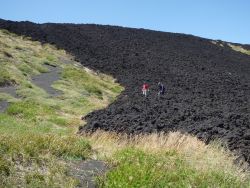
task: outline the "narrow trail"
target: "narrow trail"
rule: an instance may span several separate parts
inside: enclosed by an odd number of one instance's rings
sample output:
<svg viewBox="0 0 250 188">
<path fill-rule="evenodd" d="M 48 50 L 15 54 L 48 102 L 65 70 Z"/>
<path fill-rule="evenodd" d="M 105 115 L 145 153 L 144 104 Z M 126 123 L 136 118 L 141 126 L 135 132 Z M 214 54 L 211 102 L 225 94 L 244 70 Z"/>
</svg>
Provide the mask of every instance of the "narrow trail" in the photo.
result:
<svg viewBox="0 0 250 188">
<path fill-rule="evenodd" d="M 77 60 L 90 69 L 113 76 L 125 89 L 116 101 L 103 110 L 99 110 L 89 114 L 86 119 L 87 123 L 83 131 L 94 131 L 98 128 L 102 130 L 137 134 L 141 133 L 179 131 L 191 134 L 208 143 L 218 139 L 223 140 L 231 151 L 239 152 L 242 157 L 250 163 L 249 129 L 250 121 L 249 105 L 250 95 L 250 56 L 239 52 L 232 49 L 228 42 L 220 42 L 189 35 L 113 26 L 88 24 L 37 24 L 30 22 L 17 22 L 0 20 L 0 28 L 8 30 L 17 34 L 27 36 L 44 43 L 50 43 L 74 55 Z M 146 79 L 150 85 L 160 81 L 167 86 L 167 93 L 173 96 L 168 100 L 154 101 L 154 98 L 149 98 L 150 102 L 146 109 L 139 105 L 145 100 L 138 93 L 138 88 Z M 232 44 L 239 47 L 249 49 L 248 45 Z"/>
<path fill-rule="evenodd" d="M 17 90 L 16 86 L 7 86 L 5 87 L 0 87 L 0 93 L 6 93 L 16 98 L 18 98 L 18 95 L 16 93 L 16 88 Z M 0 100 L 0 113 L 3 113 L 7 108 L 9 104 L 6 100 L 2 100 L 1 102 Z"/>
<path fill-rule="evenodd" d="M 9 94 L 14 97 L 17 98 L 18 96 L 16 93 L 16 88 L 17 90 L 16 86 L 8 86 L 4 87 L 0 87 L 0 93 L 5 93 Z"/>
<path fill-rule="evenodd" d="M 96 181 L 96 177 L 103 174 L 108 170 L 108 166 L 102 161 L 96 160 L 89 160 L 85 161 L 74 161 L 69 163 L 69 175 L 79 180 L 79 184 L 78 187 L 94 188 L 97 187 Z"/>
<path fill-rule="evenodd" d="M 96 188 L 96 177 L 105 173 L 108 169 L 107 165 L 102 161 L 89 159 L 90 160 L 82 161 L 67 161 L 67 164 L 70 176 L 80 181 L 78 187 Z M 62 71 L 63 70 L 59 67 L 52 66 L 48 65 L 44 65 L 50 70 L 46 73 L 43 73 L 32 77 L 31 79 L 32 83 L 36 85 L 46 91 L 51 97 L 55 97 L 60 95 L 63 93 L 62 92 L 53 88 L 52 85 L 54 82 L 60 79 L 60 75 Z M 0 87 L 0 93 L 6 93 L 16 98 L 20 98 L 21 97 L 17 95 L 16 90 L 19 88 L 16 86 L 8 86 L 4 87 Z M 1 101 L 0 102 L 0 113 L 2 113 L 8 108 L 9 104 L 9 102 L 5 100 Z M 60 57 L 60 61 L 65 64 L 69 64 L 73 62 L 66 59 Z"/>
<path fill-rule="evenodd" d="M 0 101 L 0 113 L 4 112 L 8 106 L 8 102 L 6 101 Z"/>
<path fill-rule="evenodd" d="M 43 89 L 49 94 L 52 96 L 58 96 L 62 94 L 62 92 L 53 88 L 51 85 L 56 81 L 60 79 L 61 68 L 53 66 L 48 65 L 44 65 L 49 69 L 49 72 L 40 74 L 33 77 L 32 78 L 32 82 L 39 87 Z"/>
<path fill-rule="evenodd" d="M 62 92 L 53 88 L 51 85 L 56 81 L 60 79 L 61 68 L 53 66 L 48 65 L 44 65 L 49 69 L 49 72 L 40 74 L 32 77 L 32 83 L 43 89 L 50 95 L 53 97 L 58 96 L 62 94 Z M 18 98 L 20 97 L 16 94 L 17 86 L 7 86 L 5 87 L 0 87 L 0 93 L 6 93 L 16 98 Z M 9 104 L 6 100 L 2 100 L 1 102 L 0 100 L 0 113 L 3 113 L 7 108 Z"/>
</svg>

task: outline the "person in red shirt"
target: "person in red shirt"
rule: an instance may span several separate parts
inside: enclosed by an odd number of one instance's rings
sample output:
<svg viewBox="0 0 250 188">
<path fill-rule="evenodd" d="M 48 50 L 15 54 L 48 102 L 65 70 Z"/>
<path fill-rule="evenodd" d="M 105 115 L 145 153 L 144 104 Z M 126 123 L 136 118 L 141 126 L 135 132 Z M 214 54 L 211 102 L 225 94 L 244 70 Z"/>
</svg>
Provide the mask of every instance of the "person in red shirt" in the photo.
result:
<svg viewBox="0 0 250 188">
<path fill-rule="evenodd" d="M 142 92 L 145 97 L 147 96 L 147 93 L 149 89 L 149 85 L 146 83 L 144 83 L 142 87 Z"/>
</svg>

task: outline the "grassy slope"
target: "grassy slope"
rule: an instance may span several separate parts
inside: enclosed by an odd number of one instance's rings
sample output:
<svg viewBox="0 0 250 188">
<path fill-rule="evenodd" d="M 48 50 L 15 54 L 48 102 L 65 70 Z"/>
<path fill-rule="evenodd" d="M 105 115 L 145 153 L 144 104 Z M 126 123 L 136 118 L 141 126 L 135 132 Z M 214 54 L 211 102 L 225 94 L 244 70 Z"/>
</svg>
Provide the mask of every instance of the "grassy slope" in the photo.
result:
<svg viewBox="0 0 250 188">
<path fill-rule="evenodd" d="M 228 47 L 229 46 L 234 50 L 240 52 L 244 54 L 250 55 L 250 50 L 245 49 L 241 46 L 239 46 L 228 43 Z"/>
<path fill-rule="evenodd" d="M 61 50 L 57 50 L 53 46 L 41 44 L 0 30 L 0 61 L 1 65 L 0 80 L 0 85 L 17 85 L 17 93 L 22 99 L 13 98 L 9 95 L 0 93 L 0 100 L 8 100 L 11 104 L 5 113 L 0 115 L 0 187 L 19 185 L 29 187 L 74 187 L 78 183 L 74 179 L 68 176 L 65 164 L 66 160 L 84 159 L 96 154 L 98 158 L 108 161 L 114 167 L 105 176 L 98 178 L 100 187 L 249 187 L 249 174 L 241 171 L 244 168 L 233 165 L 234 157 L 216 145 L 207 146 L 193 137 L 174 133 L 167 135 L 154 135 L 131 137 L 102 132 L 98 132 L 92 135 L 76 136 L 75 133 L 80 123 L 80 116 L 86 114 L 95 109 L 102 108 L 114 100 L 123 89 L 114 82 L 112 78 L 104 75 L 97 75 L 90 71 L 81 67 L 78 63 L 72 61 L 70 56 Z M 52 98 L 42 89 L 31 83 L 31 76 L 48 71 L 44 64 L 56 65 L 62 69 L 61 79 L 52 86 L 62 91 L 63 95 Z M 73 64 L 65 64 L 61 61 L 71 61 Z"/>
<path fill-rule="evenodd" d="M 104 176 L 98 179 L 100 187 L 250 187 L 249 173 L 243 170 L 248 166 L 234 164 L 235 156 L 225 149 L 217 142 L 207 145 L 190 135 L 184 135 L 177 132 L 167 134 L 156 134 L 132 136 L 124 135 L 118 135 L 114 133 L 101 132 L 97 132 L 92 135 L 86 135 L 92 146 L 99 154 L 100 158 L 108 161 L 113 165 L 113 169 Z"/>
<path fill-rule="evenodd" d="M 35 187 L 35 186 L 62 187 L 73 187 L 78 183 L 67 175 L 64 163 L 65 159 L 73 158 L 84 159 L 90 155 L 92 151 L 88 141 L 81 137 L 75 135 L 75 133 L 81 123 L 80 117 L 95 109 L 102 108 L 115 99 L 116 96 L 120 93 L 122 88 L 114 82 L 112 78 L 104 75 L 96 75 L 92 72 L 81 67 L 78 63 L 71 60 L 71 57 L 61 50 L 56 50 L 53 46 L 45 45 L 11 34 L 6 31 L 0 31 L 0 60 L 1 64 L 0 85 L 11 85 L 15 84 L 17 87 L 17 93 L 22 99 L 13 97 L 5 93 L 0 93 L 0 100 L 7 100 L 11 103 L 6 112 L 0 115 L 0 187 L 5 186 L 13 186 L 17 185 Z M 61 79 L 52 86 L 63 92 L 61 96 L 55 97 L 51 97 L 43 90 L 35 85 L 31 81 L 31 77 L 48 71 L 45 64 L 56 65 L 62 69 Z M 64 64 L 63 61 L 71 62 L 71 64 Z"/>
<path fill-rule="evenodd" d="M 237 45 L 229 43 L 219 43 L 218 41 L 214 40 L 210 42 L 221 47 L 224 47 L 224 45 L 228 45 L 232 50 L 243 53 L 243 54 L 250 55 L 250 50 L 248 50 L 239 45 Z"/>
</svg>

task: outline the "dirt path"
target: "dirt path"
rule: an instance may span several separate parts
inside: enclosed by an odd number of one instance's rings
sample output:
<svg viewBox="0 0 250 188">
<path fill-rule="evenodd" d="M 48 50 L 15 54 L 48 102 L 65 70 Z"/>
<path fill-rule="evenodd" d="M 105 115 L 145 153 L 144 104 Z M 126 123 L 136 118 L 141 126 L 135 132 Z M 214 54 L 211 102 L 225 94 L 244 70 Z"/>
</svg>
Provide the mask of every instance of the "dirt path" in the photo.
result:
<svg viewBox="0 0 250 188">
<path fill-rule="evenodd" d="M 0 93 L 5 93 L 9 94 L 14 97 L 16 98 L 18 97 L 16 93 L 16 86 L 7 86 L 5 87 L 1 87 L 0 89 Z M 7 101 L 3 100 L 4 101 L 0 101 L 0 113 L 4 112 L 8 106 L 9 103 Z"/>
<path fill-rule="evenodd" d="M 62 94 L 62 92 L 53 88 L 51 85 L 56 81 L 60 79 L 60 77 L 61 69 L 59 67 L 55 67 L 47 65 L 45 65 L 49 70 L 49 72 L 37 75 L 33 77 L 32 78 L 32 82 L 39 87 L 43 89 L 49 94 L 52 96 L 57 96 L 61 94 Z"/>
<path fill-rule="evenodd" d="M 5 93 L 9 94 L 14 97 L 17 98 L 18 97 L 16 93 L 16 86 L 8 86 L 4 87 L 0 87 L 0 93 Z"/>
<path fill-rule="evenodd" d="M 79 186 L 77 187 L 82 187 L 93 188 L 97 186 L 95 182 L 95 177 L 102 174 L 108 170 L 107 166 L 104 162 L 96 160 L 89 160 L 85 161 L 76 161 L 72 162 L 72 161 L 67 164 L 69 169 L 69 175 L 79 180 Z M 53 97 L 57 96 L 62 94 L 62 92 L 55 89 L 50 86 L 56 81 L 60 79 L 61 68 L 59 67 L 55 67 L 47 65 L 45 65 L 49 70 L 49 72 L 40 74 L 33 77 L 32 78 L 32 82 L 39 87 L 43 89 L 49 94 Z M 17 87 L 15 86 L 6 86 L 8 87 L 4 87 L 0 88 L 0 93 L 6 93 L 16 98 L 21 97 L 16 94 L 16 91 Z M 3 100 L 4 101 L 0 101 L 0 113 L 3 113 L 7 108 L 9 104 L 7 101 Z M 63 59 L 59 59 L 64 63 L 67 64 L 71 63 L 71 61 L 61 58 Z"/>
<path fill-rule="evenodd" d="M 8 106 L 8 102 L 6 101 L 0 101 L 0 113 L 4 112 L 5 110 Z"/>
<path fill-rule="evenodd" d="M 69 175 L 79 180 L 79 184 L 78 187 L 94 188 L 98 186 L 96 185 L 95 181 L 95 177 L 104 173 L 108 170 L 108 168 L 106 164 L 102 161 L 94 160 L 89 160 L 85 161 L 78 161 L 70 162 L 69 165 Z"/>
<path fill-rule="evenodd" d="M 57 96 L 61 94 L 62 94 L 62 92 L 57 90 L 50 86 L 54 83 L 54 82 L 60 79 L 60 76 L 61 70 L 59 67 L 55 67 L 47 65 L 45 65 L 49 70 L 49 72 L 38 75 L 32 77 L 32 82 L 39 87 L 43 89 L 49 94 L 52 96 Z M 5 87 L 1 87 L 0 89 L 0 93 L 6 93 L 16 98 L 18 98 L 18 96 L 16 93 L 17 86 L 7 86 Z M 8 102 L 4 100 L 2 101 L 0 101 L 0 113 L 4 112 L 7 108 L 8 106 Z"/>
</svg>

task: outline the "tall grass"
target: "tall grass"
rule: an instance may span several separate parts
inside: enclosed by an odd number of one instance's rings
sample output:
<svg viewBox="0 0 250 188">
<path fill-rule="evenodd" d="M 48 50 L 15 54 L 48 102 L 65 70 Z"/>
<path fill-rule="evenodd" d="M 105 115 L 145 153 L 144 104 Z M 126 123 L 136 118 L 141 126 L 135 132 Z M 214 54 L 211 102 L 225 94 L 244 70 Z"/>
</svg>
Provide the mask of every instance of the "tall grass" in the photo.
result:
<svg viewBox="0 0 250 188">
<path fill-rule="evenodd" d="M 142 135 L 132 136 L 98 131 L 91 135 L 85 134 L 80 137 L 74 134 L 81 123 L 80 117 L 94 110 L 106 107 L 123 89 L 109 76 L 95 73 L 87 68 L 83 68 L 79 63 L 72 61 L 70 56 L 64 52 L 46 44 L 42 45 L 38 42 L 31 41 L 26 38 L 19 37 L 6 31 L 0 31 L 0 60 L 2 64 L 0 72 L 0 85 L 18 85 L 17 93 L 22 99 L 15 98 L 5 93 L 0 93 L 0 100 L 6 100 L 11 103 L 6 112 L 0 115 L 0 187 L 75 187 L 79 184 L 75 179 L 69 176 L 65 164 L 67 160 L 84 159 L 91 157 L 108 161 L 111 165 L 110 171 L 98 179 L 99 185 L 103 187 L 250 187 L 249 174 L 244 164 L 234 165 L 235 156 L 224 148 L 217 142 L 207 145 L 192 136 L 179 133 Z M 62 71 L 60 80 L 52 84 L 54 88 L 63 92 L 62 96 L 52 97 L 42 89 L 33 84 L 31 79 L 33 75 L 40 74 L 49 70 L 44 65 L 58 66 Z M 73 64 L 64 64 L 62 59 L 66 60 Z"/>
<path fill-rule="evenodd" d="M 99 182 L 102 187 L 152 187 L 152 185 L 157 185 L 154 187 L 248 187 L 250 183 L 249 175 L 246 164 L 237 165 L 234 163 L 236 156 L 221 146 L 219 142 L 206 145 L 195 137 L 177 132 L 166 134 L 155 134 L 131 136 L 99 131 L 90 135 L 85 135 L 88 139 L 93 147 L 99 154 L 97 157 L 108 160 L 114 165 L 114 169 L 107 173 L 106 176 L 100 178 Z"/>
<path fill-rule="evenodd" d="M 85 139 L 74 136 L 64 136 L 36 134 L 32 133 L 18 134 L 14 134 L 1 134 L 0 141 L 0 177 L 2 181 L 0 181 L 0 187 L 11 186 L 13 187 L 20 186 L 24 187 L 29 186 L 31 187 L 36 186 L 41 187 L 45 186 L 52 187 L 56 186 L 57 184 L 63 187 L 69 184 L 73 184 L 70 187 L 76 186 L 76 182 L 73 178 L 67 177 L 65 165 L 59 160 L 63 161 L 63 159 L 69 158 L 86 159 L 91 153 L 91 148 L 89 144 Z"/>
<path fill-rule="evenodd" d="M 16 98 L 5 93 L 0 93 L 0 100 L 7 100 L 10 104 L 6 111 L 0 114 L 0 187 L 77 187 L 77 181 L 68 174 L 66 160 L 84 160 L 92 155 L 92 149 L 88 141 L 81 137 L 75 135 L 81 122 L 80 117 L 90 112 L 95 109 L 103 108 L 120 93 L 122 87 L 115 83 L 111 77 L 107 76 L 100 77 L 93 72 L 85 69 L 78 63 L 71 60 L 71 56 L 62 51 L 57 49 L 50 45 L 44 44 L 44 45 L 10 33 L 5 31 L 0 31 L 0 59 L 1 63 L 0 78 L 0 86 L 11 85 L 16 85 L 17 90 L 16 92 L 20 98 Z M 61 78 L 51 86 L 63 92 L 61 96 L 52 97 L 41 88 L 32 83 L 32 76 L 49 71 L 46 65 L 57 66 L 61 71 Z M 64 60 L 71 63 L 65 65 Z"/>
<path fill-rule="evenodd" d="M 179 156 L 174 149 L 171 153 L 170 151 L 160 154 L 153 154 L 145 152 L 139 149 L 132 148 L 128 149 L 125 149 L 117 153 L 116 153 L 114 157 L 116 161 L 114 169 L 107 173 L 103 179 L 100 179 L 100 186 L 103 187 L 247 187 L 248 184 L 243 183 L 235 176 L 227 174 L 222 171 L 211 170 L 209 171 L 199 171 L 194 168 L 186 163 L 182 156 Z"/>
</svg>

